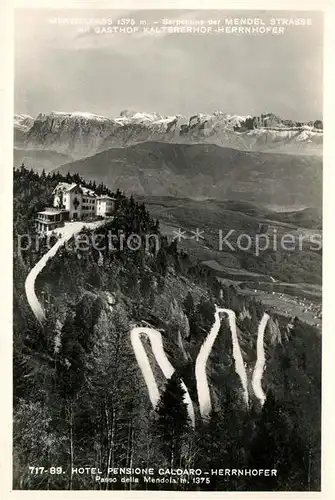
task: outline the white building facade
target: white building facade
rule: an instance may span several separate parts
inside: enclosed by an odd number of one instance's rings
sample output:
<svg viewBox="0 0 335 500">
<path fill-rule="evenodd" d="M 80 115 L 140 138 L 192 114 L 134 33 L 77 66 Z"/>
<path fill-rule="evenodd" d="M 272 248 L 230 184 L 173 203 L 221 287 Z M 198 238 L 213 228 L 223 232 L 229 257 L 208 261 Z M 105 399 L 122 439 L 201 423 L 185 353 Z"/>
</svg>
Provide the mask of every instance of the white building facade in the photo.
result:
<svg viewBox="0 0 335 500">
<path fill-rule="evenodd" d="M 65 183 L 59 183 L 53 191 L 54 199 L 53 204 L 54 208 L 69 211 L 69 220 L 79 220 L 96 216 L 105 217 L 111 216 L 115 212 L 116 206 L 116 199 L 106 195 L 99 196 L 92 190 L 74 183 L 73 184 Z"/>
<path fill-rule="evenodd" d="M 82 191 L 82 214 L 83 218 L 89 217 L 93 217 L 96 213 L 97 201 L 97 196 L 95 192 L 94 191 L 84 187 L 81 187 Z"/>
<path fill-rule="evenodd" d="M 60 183 L 55 189 L 53 193 L 54 195 L 54 202 L 53 204 L 55 208 L 63 209 L 69 211 L 69 220 L 78 220 L 82 219 L 82 203 L 83 191 L 79 185 L 75 184 Z"/>
<path fill-rule="evenodd" d="M 112 215 L 115 211 L 115 199 L 106 195 L 104 196 L 100 196 L 97 198 L 96 213 L 98 216 L 107 217 Z"/>
</svg>

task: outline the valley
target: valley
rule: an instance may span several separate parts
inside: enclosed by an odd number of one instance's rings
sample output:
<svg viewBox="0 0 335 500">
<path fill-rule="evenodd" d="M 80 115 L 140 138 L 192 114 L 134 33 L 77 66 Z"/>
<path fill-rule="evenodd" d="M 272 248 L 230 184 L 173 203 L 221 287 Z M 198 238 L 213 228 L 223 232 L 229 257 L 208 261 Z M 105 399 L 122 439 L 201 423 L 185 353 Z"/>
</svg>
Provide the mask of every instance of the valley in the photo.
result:
<svg viewBox="0 0 335 500">
<path fill-rule="evenodd" d="M 231 286 L 241 295 L 253 297 L 263 303 L 268 310 L 289 319 L 296 316 L 308 324 L 321 328 L 321 305 L 322 289 L 321 285 L 322 259 L 321 249 L 311 244 L 312 238 L 318 236 L 321 243 L 321 213 L 315 209 L 305 209 L 293 211 L 279 212 L 255 204 L 231 201 L 205 200 L 201 202 L 189 199 L 177 199 L 169 197 L 142 198 L 153 216 L 160 220 L 160 230 L 171 239 L 177 238 L 179 247 L 214 272 L 221 283 L 226 286 Z M 248 251 L 238 248 L 236 241 L 241 234 L 247 235 L 253 243 Z M 222 245 L 221 251 L 219 231 L 227 235 L 233 228 L 237 233 L 228 241 L 232 248 Z M 255 242 L 256 237 L 267 238 L 268 249 L 259 250 L 259 256 L 255 255 Z M 292 249 L 288 250 L 278 247 L 278 242 L 287 234 L 291 235 L 293 243 Z M 196 237 L 196 229 L 200 229 L 201 237 Z M 299 237 L 303 233 L 304 237 L 299 246 Z M 185 234 L 178 238 L 179 229 Z M 277 241 L 276 251 L 274 237 Z"/>
</svg>

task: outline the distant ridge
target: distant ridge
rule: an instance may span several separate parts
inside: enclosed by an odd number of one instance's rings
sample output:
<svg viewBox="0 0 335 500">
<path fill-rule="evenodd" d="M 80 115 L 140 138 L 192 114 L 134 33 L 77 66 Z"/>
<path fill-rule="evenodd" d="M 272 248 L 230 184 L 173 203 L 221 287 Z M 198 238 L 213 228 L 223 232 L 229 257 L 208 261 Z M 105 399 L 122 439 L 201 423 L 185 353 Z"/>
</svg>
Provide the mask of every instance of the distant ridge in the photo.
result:
<svg viewBox="0 0 335 500">
<path fill-rule="evenodd" d="M 122 149 L 118 148 L 110 149 L 87 158 L 81 159 L 61 166 L 56 170 L 64 174 L 68 172 L 78 173 L 86 179 L 104 183 L 114 189 L 119 188 L 127 193 L 134 193 L 144 196 L 162 196 L 185 197 L 196 199 L 209 198 L 220 200 L 228 199 L 252 202 L 269 205 L 321 208 L 322 200 L 322 162 L 319 156 L 287 155 L 275 153 L 246 152 L 214 145 L 202 144 L 193 145 L 146 142 Z"/>
<path fill-rule="evenodd" d="M 267 113 L 257 117 L 246 115 L 242 116 L 215 111 L 211 114 L 196 113 L 188 116 L 183 115 L 165 116 L 155 112 L 151 113 L 123 110 L 118 117 L 108 117 L 86 112 L 58 112 L 40 113 L 34 118 L 27 115 L 17 114 L 14 118 L 14 142 L 16 147 L 28 149 L 41 149 L 69 155 L 73 158 L 81 158 L 112 148 L 121 148 L 147 141 L 157 141 L 169 143 L 204 144 L 214 144 L 246 151 L 274 151 L 297 154 L 322 154 L 323 132 L 323 124 L 321 120 L 310 121 L 306 123 L 283 119 L 272 113 Z"/>
</svg>

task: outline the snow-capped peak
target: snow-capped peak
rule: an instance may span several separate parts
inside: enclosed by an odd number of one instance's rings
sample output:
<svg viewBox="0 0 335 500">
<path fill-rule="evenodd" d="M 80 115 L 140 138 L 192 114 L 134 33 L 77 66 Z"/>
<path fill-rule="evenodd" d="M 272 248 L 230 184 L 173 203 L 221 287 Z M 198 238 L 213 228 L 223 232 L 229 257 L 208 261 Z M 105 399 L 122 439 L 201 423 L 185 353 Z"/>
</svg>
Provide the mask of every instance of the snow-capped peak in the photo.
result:
<svg viewBox="0 0 335 500">
<path fill-rule="evenodd" d="M 37 117 L 36 119 L 47 119 L 48 117 L 59 118 L 76 118 L 88 120 L 103 121 L 107 121 L 110 119 L 106 117 L 101 115 L 100 115 L 88 112 L 75 111 L 71 112 L 59 111 L 52 111 L 49 113 L 40 113 Z"/>
<path fill-rule="evenodd" d="M 26 114 L 20 113 L 14 115 L 14 127 L 19 130 L 26 131 L 31 127 L 34 121 L 34 118 Z"/>
<path fill-rule="evenodd" d="M 141 112 L 123 109 L 118 117 L 113 118 L 88 112 L 76 111 L 67 112 L 61 111 L 54 111 L 47 113 L 41 113 L 34 119 L 28 115 L 18 114 L 14 116 L 17 143 L 22 147 L 22 140 L 26 147 L 48 149 L 78 157 L 86 156 L 115 147 L 124 147 L 146 141 L 197 143 L 209 143 L 244 150 L 266 151 L 267 149 L 280 147 L 288 149 L 289 144 L 303 149 L 305 144 L 309 144 L 321 151 L 323 135 L 322 124 L 320 120 L 306 124 L 282 119 L 271 113 L 255 117 L 250 114 L 242 115 L 216 111 L 211 114 L 199 113 L 165 116 L 155 112 Z"/>
</svg>

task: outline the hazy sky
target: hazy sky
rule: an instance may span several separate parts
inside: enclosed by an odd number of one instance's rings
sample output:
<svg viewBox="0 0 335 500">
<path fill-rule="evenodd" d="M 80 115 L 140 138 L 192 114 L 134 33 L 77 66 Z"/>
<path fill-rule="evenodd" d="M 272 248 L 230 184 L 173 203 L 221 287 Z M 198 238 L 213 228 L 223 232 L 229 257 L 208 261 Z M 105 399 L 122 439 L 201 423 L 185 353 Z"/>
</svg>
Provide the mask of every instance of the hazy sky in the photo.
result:
<svg viewBox="0 0 335 500">
<path fill-rule="evenodd" d="M 242 114 L 259 114 L 263 112 L 273 112 L 287 118 L 305 120 L 322 118 L 322 64 L 323 36 L 322 13 L 254 11 L 149 11 L 145 13 L 105 11 L 33 10 L 17 11 L 15 22 L 15 111 L 36 116 L 39 112 L 58 111 L 87 111 L 108 116 L 118 116 L 121 110 L 156 111 L 166 115 L 221 111 Z M 271 17 L 307 17 L 312 19 L 312 26 L 289 26 L 283 35 L 240 35 L 230 34 L 200 35 L 194 34 L 138 35 L 79 33 L 77 27 L 54 25 L 48 21 L 53 17 L 116 18 L 121 17 L 146 19 L 148 23 L 165 17 L 191 19 L 222 19 L 226 17 L 259 17 L 266 21 Z"/>
</svg>

